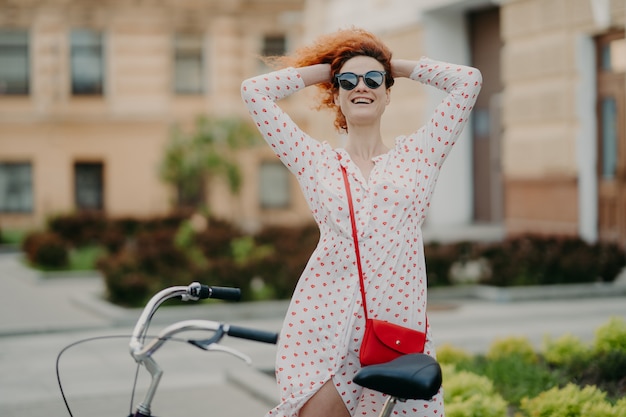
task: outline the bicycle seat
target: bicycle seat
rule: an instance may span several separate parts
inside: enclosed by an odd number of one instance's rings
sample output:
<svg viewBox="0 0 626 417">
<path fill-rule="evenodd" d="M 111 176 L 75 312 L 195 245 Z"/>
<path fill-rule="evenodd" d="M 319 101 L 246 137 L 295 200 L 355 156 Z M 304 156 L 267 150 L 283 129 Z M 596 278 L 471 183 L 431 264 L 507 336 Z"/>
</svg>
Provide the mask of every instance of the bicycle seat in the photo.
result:
<svg viewBox="0 0 626 417">
<path fill-rule="evenodd" d="M 353 381 L 363 387 L 375 390 L 394 397 L 405 400 L 430 400 L 438 391 L 442 382 L 441 367 L 435 359 L 425 354 L 417 353 L 404 355 L 389 362 L 381 364 L 367 366 L 361 369 L 354 378 Z"/>
</svg>

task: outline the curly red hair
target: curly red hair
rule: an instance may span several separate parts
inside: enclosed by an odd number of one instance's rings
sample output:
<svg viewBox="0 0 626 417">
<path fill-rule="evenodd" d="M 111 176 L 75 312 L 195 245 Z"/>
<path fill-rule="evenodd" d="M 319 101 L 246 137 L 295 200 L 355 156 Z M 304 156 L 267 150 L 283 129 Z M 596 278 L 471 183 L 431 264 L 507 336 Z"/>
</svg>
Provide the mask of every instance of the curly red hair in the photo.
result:
<svg viewBox="0 0 626 417">
<path fill-rule="evenodd" d="M 331 80 L 338 73 L 346 61 L 357 56 L 366 56 L 374 58 L 382 64 L 386 73 L 386 88 L 392 87 L 394 80 L 392 76 L 391 62 L 392 54 L 390 50 L 377 36 L 363 29 L 357 28 L 341 29 L 341 30 L 318 37 L 312 44 L 299 48 L 291 55 L 275 58 L 276 63 L 285 66 L 300 67 L 322 63 L 331 64 Z M 325 82 L 317 85 L 321 92 L 321 102 L 317 108 L 328 108 L 335 113 L 334 125 L 339 130 L 347 130 L 345 117 L 335 102 L 334 97 L 339 87 L 335 82 Z"/>
</svg>

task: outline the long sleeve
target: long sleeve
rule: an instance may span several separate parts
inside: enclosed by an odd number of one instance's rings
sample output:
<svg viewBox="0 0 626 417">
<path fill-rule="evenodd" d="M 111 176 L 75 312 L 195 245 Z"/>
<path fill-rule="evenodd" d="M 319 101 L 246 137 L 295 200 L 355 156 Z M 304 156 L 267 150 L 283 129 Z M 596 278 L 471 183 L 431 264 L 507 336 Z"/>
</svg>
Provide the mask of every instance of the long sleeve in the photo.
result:
<svg viewBox="0 0 626 417">
<path fill-rule="evenodd" d="M 447 92 L 446 96 L 438 105 L 434 111 L 429 122 L 418 131 L 407 138 L 408 143 L 414 143 L 421 160 L 427 165 L 440 168 L 467 122 L 469 116 L 482 86 L 482 76 L 479 70 L 471 67 L 440 62 L 427 58 L 421 58 L 411 75 L 411 79 Z"/>
<path fill-rule="evenodd" d="M 302 174 L 304 170 L 319 153 L 320 143 L 302 131 L 299 127 L 275 102 L 303 89 L 305 85 L 296 69 L 291 68 L 281 70 L 258 76 L 245 80 L 241 86 L 242 98 L 248 109 L 251 116 L 264 138 L 288 169 L 295 174 Z"/>
</svg>

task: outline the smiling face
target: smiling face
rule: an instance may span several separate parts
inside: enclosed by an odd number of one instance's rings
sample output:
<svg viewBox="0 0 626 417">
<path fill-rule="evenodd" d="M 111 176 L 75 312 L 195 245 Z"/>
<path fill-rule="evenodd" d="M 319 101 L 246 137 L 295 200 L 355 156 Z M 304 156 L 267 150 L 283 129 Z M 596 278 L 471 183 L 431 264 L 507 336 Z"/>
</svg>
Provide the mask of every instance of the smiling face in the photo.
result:
<svg viewBox="0 0 626 417">
<path fill-rule="evenodd" d="M 346 119 L 348 125 L 363 125 L 367 124 L 378 123 L 386 107 L 390 100 L 390 90 L 384 84 L 375 89 L 369 88 L 365 83 L 362 77 L 360 77 L 357 86 L 353 89 L 349 91 L 339 88 L 335 94 L 335 103 L 340 108 Z M 361 75 L 373 70 L 384 71 L 383 65 L 377 60 L 368 56 L 356 56 L 345 62 L 339 73 L 350 72 Z"/>
</svg>

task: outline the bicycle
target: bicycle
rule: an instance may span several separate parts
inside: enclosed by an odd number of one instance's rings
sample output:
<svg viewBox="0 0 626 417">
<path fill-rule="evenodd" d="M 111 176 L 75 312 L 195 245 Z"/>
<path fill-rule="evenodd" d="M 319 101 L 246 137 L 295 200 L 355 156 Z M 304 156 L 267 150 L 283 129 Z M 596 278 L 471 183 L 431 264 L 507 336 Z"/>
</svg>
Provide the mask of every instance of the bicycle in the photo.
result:
<svg viewBox="0 0 626 417">
<path fill-rule="evenodd" d="M 142 401 L 130 412 L 129 417 L 152 417 L 151 406 L 163 374 L 162 370 L 153 356 L 167 341 L 174 340 L 182 341 L 206 351 L 217 351 L 230 354 L 251 365 L 251 360 L 249 356 L 233 348 L 220 345 L 220 341 L 226 336 L 273 344 L 278 341 L 278 333 L 206 320 L 184 320 L 171 324 L 163 329 L 158 335 L 147 342 L 147 333 L 152 319 L 158 308 L 167 300 L 178 297 L 185 301 L 196 301 L 209 298 L 236 301 L 240 299 L 241 292 L 238 288 L 220 287 L 212 287 L 195 282 L 187 286 L 176 286 L 167 288 L 154 295 L 144 307 L 134 327 L 129 344 L 129 350 L 138 367 L 144 367 L 150 375 L 150 383 Z M 388 396 L 379 417 L 389 417 L 398 401 L 411 400 L 429 400 L 439 391 L 442 379 L 440 366 L 433 358 L 424 354 L 413 354 L 403 356 L 391 362 L 362 368 L 356 376 L 354 382 L 364 387 L 382 392 Z M 57 378 L 60 391 L 68 413 L 73 416 L 64 392 L 59 371 L 59 361 L 62 354 L 69 348 L 87 340 L 82 340 L 66 346 L 57 356 Z M 205 331 L 213 333 L 210 337 L 203 339 L 181 339 L 177 335 L 191 331 Z"/>
</svg>

